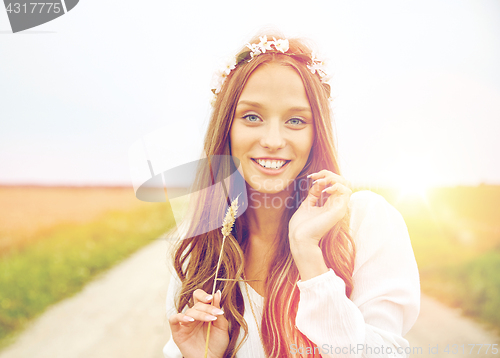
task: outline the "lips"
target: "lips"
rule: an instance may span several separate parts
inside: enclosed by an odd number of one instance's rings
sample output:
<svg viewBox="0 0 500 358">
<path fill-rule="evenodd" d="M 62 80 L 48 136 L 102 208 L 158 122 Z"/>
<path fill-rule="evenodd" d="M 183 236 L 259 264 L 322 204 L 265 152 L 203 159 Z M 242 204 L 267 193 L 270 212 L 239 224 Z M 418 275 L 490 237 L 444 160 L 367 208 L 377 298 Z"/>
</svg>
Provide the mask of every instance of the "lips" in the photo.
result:
<svg viewBox="0 0 500 358">
<path fill-rule="evenodd" d="M 287 165 L 290 161 L 290 160 L 281 159 L 273 158 L 253 158 L 251 159 L 261 167 L 265 169 L 274 170 L 278 170 Z"/>
<path fill-rule="evenodd" d="M 258 158 L 260 159 L 254 159 L 252 158 L 251 162 L 252 162 L 256 169 L 263 174 L 267 176 L 275 176 L 280 175 L 287 170 L 288 167 L 291 161 L 290 160 L 284 161 L 286 163 L 281 166 L 282 167 L 276 168 L 267 168 L 258 163 L 257 160 L 261 160 L 260 161 L 264 160 L 264 159 Z M 267 163 L 267 158 L 265 160 Z"/>
</svg>

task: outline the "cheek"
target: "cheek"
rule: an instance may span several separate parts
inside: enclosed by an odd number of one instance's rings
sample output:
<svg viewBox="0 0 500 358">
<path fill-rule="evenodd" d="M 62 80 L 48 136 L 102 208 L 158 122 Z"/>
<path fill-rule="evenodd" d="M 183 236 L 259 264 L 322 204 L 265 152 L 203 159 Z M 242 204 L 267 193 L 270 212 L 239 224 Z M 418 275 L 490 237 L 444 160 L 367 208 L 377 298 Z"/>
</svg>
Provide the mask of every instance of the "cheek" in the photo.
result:
<svg viewBox="0 0 500 358">
<path fill-rule="evenodd" d="M 250 143 L 247 130 L 246 132 L 244 128 L 240 128 L 242 127 L 234 124 L 230 131 L 230 141 L 231 151 L 232 155 L 237 157 L 241 160 L 240 156 L 249 151 L 249 144 Z"/>
<path fill-rule="evenodd" d="M 230 155 L 238 158 L 239 159 L 238 151 L 238 147 L 236 143 L 238 143 L 231 135 L 230 142 Z"/>
<path fill-rule="evenodd" d="M 309 154 L 312 149 L 312 147 L 314 140 L 314 136 L 312 132 L 312 130 L 310 134 L 309 132 L 303 139 L 302 144 L 302 152 L 305 157 L 306 155 L 306 161 Z"/>
<path fill-rule="evenodd" d="M 230 149 L 231 155 L 234 155 L 235 151 L 238 149 L 236 144 L 238 143 L 236 134 L 234 128 L 234 126 L 230 128 L 229 139 Z"/>
<path fill-rule="evenodd" d="M 233 163 L 236 167 L 241 176 L 244 177 L 244 175 L 241 164 L 240 160 L 241 158 L 239 154 L 239 148 L 238 144 L 239 142 L 237 136 L 237 130 L 236 132 L 233 125 L 230 130 L 229 137 L 230 154 L 233 158 Z"/>
<path fill-rule="evenodd" d="M 309 154 L 312 150 L 312 148 L 314 140 L 311 140 L 309 143 L 307 154 L 309 155 Z"/>
</svg>

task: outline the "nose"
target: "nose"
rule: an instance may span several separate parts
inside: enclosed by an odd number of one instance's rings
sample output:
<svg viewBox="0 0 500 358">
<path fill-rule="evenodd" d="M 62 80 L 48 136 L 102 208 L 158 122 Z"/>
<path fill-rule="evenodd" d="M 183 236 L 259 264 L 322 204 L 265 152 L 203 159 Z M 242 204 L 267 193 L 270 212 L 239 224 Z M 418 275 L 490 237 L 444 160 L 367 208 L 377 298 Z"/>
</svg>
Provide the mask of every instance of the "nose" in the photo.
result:
<svg viewBox="0 0 500 358">
<path fill-rule="evenodd" d="M 272 151 L 275 151 L 285 147 L 286 141 L 283 135 L 280 125 L 279 121 L 271 121 L 266 127 L 265 125 L 264 131 L 261 138 L 260 143 L 263 147 L 268 149 Z"/>
</svg>

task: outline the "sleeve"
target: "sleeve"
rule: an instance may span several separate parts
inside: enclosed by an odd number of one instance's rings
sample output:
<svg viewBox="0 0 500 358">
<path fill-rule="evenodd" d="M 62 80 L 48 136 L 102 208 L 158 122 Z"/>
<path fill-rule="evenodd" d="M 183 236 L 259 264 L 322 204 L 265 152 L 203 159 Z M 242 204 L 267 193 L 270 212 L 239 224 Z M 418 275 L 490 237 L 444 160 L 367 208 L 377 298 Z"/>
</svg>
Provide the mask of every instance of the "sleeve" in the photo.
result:
<svg viewBox="0 0 500 358">
<path fill-rule="evenodd" d="M 172 269 L 171 277 L 167 292 L 166 301 L 166 307 L 167 317 L 169 317 L 173 314 L 177 313 L 177 310 L 175 306 L 175 296 L 179 291 L 181 287 L 181 282 L 176 272 Z M 182 353 L 176 345 L 171 336 L 169 340 L 163 349 L 163 354 L 165 358 L 182 358 Z"/>
<path fill-rule="evenodd" d="M 357 250 L 353 275 L 354 286 L 350 299 L 345 295 L 345 283 L 333 270 L 303 282 L 299 281 L 300 298 L 296 321 L 297 328 L 308 337 L 320 350 L 324 357 L 408 357 L 408 341 L 403 338 L 416 321 L 420 307 L 420 287 L 418 270 L 406 225 L 400 213 L 379 195 L 371 192 L 366 192 L 356 196 L 351 218 L 351 232 L 354 238 Z"/>
</svg>

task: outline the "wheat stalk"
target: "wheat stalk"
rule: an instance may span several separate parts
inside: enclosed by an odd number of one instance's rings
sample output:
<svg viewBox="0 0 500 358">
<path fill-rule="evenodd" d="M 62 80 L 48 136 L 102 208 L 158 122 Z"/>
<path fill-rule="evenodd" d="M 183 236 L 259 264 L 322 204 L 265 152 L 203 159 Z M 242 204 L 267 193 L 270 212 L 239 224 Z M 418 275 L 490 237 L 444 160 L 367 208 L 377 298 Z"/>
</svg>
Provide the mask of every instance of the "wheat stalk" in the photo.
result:
<svg viewBox="0 0 500 358">
<path fill-rule="evenodd" d="M 216 285 L 218 278 L 218 274 L 222 257 L 223 250 L 226 237 L 230 235 L 234 224 L 237 213 L 238 205 L 238 195 L 232 202 L 230 206 L 227 211 L 223 221 L 223 225 L 221 231 L 223 238 L 218 260 L 212 292 L 212 297 L 214 296 L 215 292 Z M 208 325 L 207 332 L 206 345 L 205 349 L 204 358 L 207 358 L 208 352 L 209 341 L 210 329 L 213 322 L 209 322 Z M 212 298 L 212 305 L 214 301 Z"/>
</svg>

